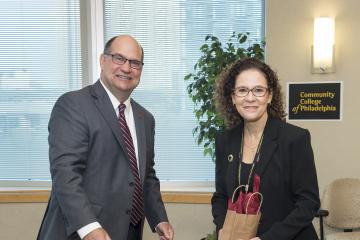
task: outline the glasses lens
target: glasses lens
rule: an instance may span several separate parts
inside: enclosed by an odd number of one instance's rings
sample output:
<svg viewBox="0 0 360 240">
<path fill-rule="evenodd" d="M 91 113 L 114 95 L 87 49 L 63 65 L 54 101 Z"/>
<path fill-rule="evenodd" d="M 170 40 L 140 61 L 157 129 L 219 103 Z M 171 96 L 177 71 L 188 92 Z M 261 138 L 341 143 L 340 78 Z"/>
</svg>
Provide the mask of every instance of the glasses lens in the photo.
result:
<svg viewBox="0 0 360 240">
<path fill-rule="evenodd" d="M 235 94 L 240 97 L 243 97 L 247 95 L 249 91 L 249 89 L 241 87 L 242 88 L 236 88 L 235 90 Z"/>
<path fill-rule="evenodd" d="M 137 69 L 141 69 L 142 65 L 143 64 L 139 61 L 135 60 L 129 60 L 130 66 L 132 68 Z"/>
<path fill-rule="evenodd" d="M 123 64 L 128 60 L 120 55 L 114 54 L 113 56 L 112 54 L 113 61 L 118 64 L 122 65 Z"/>
<path fill-rule="evenodd" d="M 264 96 L 267 90 L 266 88 L 262 87 L 257 87 L 253 89 L 252 88 L 252 92 L 255 96 L 260 97 Z"/>
</svg>

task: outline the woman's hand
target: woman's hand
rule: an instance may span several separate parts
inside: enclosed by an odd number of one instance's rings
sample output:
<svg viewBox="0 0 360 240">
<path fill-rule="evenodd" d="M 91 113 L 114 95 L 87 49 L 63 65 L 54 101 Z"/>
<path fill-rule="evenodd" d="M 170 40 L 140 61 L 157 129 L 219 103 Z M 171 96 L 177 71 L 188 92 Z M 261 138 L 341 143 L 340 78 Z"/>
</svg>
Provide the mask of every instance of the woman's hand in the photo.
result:
<svg viewBox="0 0 360 240">
<path fill-rule="evenodd" d="M 249 239 L 252 240 L 262 240 L 258 237 L 254 237 L 256 238 Z"/>
</svg>

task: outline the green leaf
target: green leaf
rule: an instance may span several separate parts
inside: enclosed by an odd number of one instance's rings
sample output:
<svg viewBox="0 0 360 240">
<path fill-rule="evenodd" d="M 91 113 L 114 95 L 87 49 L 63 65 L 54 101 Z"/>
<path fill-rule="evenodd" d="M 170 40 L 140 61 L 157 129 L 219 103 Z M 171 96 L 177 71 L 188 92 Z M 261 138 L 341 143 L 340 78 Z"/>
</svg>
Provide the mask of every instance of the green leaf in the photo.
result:
<svg viewBox="0 0 360 240">
<path fill-rule="evenodd" d="M 203 44 L 200 48 L 201 52 L 206 53 L 208 52 L 209 46 L 207 44 Z"/>
<path fill-rule="evenodd" d="M 245 43 L 248 37 L 245 33 L 244 36 L 243 34 L 239 40 L 240 45 L 241 44 Z"/>
<path fill-rule="evenodd" d="M 188 80 L 194 75 L 190 73 L 191 74 L 187 74 L 184 78 L 184 80 Z"/>
<path fill-rule="evenodd" d="M 214 42 L 218 41 L 218 38 L 217 37 L 212 35 L 210 38 L 212 39 L 210 40 Z"/>
</svg>

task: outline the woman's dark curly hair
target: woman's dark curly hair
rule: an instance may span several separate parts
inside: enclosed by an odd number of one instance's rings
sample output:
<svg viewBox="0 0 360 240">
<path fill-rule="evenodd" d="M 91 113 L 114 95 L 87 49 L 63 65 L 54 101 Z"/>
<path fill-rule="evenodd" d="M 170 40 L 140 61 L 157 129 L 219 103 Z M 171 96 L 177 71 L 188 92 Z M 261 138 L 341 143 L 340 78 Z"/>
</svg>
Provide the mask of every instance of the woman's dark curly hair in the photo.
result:
<svg viewBox="0 0 360 240">
<path fill-rule="evenodd" d="M 262 73 L 267 81 L 268 90 L 272 95 L 272 100 L 267 109 L 269 116 L 278 119 L 285 120 L 286 115 L 283 100 L 283 95 L 281 91 L 281 87 L 277 75 L 269 66 L 259 59 L 253 58 L 246 58 L 238 60 L 233 64 L 222 72 L 216 82 L 214 97 L 215 105 L 218 112 L 224 119 L 227 127 L 232 128 L 239 124 L 243 119 L 233 104 L 232 99 L 233 89 L 234 91 L 236 77 L 245 70 L 256 69 Z"/>
</svg>

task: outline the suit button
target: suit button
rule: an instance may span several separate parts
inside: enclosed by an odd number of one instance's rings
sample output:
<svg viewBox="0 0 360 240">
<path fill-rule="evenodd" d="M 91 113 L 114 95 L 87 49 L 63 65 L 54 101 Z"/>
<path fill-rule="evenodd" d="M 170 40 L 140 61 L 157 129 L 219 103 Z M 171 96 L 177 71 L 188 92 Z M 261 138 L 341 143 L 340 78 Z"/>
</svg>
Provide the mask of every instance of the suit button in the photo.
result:
<svg viewBox="0 0 360 240">
<path fill-rule="evenodd" d="M 134 182 L 130 182 L 129 185 L 129 186 L 133 187 L 134 186 Z"/>
<path fill-rule="evenodd" d="M 126 214 L 130 215 L 131 214 L 131 210 L 126 210 Z"/>
</svg>

